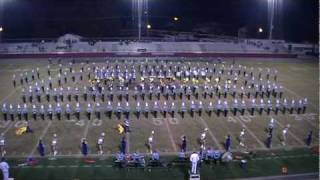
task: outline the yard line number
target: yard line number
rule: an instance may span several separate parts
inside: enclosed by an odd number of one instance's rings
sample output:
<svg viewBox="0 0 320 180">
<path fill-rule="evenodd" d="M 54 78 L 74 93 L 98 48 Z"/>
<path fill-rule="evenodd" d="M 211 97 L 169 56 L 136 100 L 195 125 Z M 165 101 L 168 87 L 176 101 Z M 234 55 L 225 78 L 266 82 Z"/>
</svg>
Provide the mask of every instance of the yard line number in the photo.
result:
<svg viewBox="0 0 320 180">
<path fill-rule="evenodd" d="M 166 121 L 168 122 L 172 125 L 176 125 L 180 124 L 180 123 L 179 119 L 175 118 L 164 118 L 166 119 L 160 118 L 152 118 L 153 124 L 156 126 L 161 126 L 165 123 L 163 122 Z"/>
</svg>

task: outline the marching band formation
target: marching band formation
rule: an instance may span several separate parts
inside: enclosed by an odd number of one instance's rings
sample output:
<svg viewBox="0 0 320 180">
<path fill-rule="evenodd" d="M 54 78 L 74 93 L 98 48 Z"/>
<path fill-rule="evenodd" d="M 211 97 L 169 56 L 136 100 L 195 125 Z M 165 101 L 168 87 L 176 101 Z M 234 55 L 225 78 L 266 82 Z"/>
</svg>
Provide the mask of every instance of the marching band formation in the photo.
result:
<svg viewBox="0 0 320 180">
<path fill-rule="evenodd" d="M 174 117 L 178 115 L 183 119 L 188 115 L 192 117 L 203 116 L 204 112 L 210 117 L 214 116 L 237 116 L 261 114 L 274 115 L 280 113 L 306 113 L 308 102 L 307 98 L 301 99 L 289 99 L 284 94 L 284 87 L 278 80 L 278 71 L 274 69 L 249 67 L 233 63 L 229 64 L 219 61 L 206 62 L 149 60 L 150 61 L 127 61 L 123 63 L 116 61 L 108 61 L 104 63 L 86 63 L 76 64 L 72 62 L 68 64 L 48 65 L 46 69 L 37 68 L 29 72 L 13 75 L 12 86 L 21 92 L 21 103 L 3 103 L 2 108 L 3 120 L 11 120 L 48 119 L 69 120 L 75 118 L 79 120 L 85 118 L 89 120 L 94 118 L 99 119 L 116 117 L 120 119 L 126 119 L 124 126 L 125 133 L 130 133 L 128 119 L 135 117 L 139 119 L 143 114 L 145 118 L 154 117 Z M 215 151 L 206 147 L 206 135 L 209 129 L 205 128 L 200 136 L 200 153 L 210 157 L 217 156 Z M 268 136 L 266 146 L 270 148 L 275 120 L 272 118 L 268 126 Z M 101 133 L 97 141 L 98 154 L 103 154 L 103 146 L 105 134 Z M 151 154 L 157 153 L 153 147 L 154 130 L 152 132 L 146 143 Z M 57 156 L 57 133 L 52 136 L 51 150 L 53 155 Z M 81 151 L 83 155 L 88 155 L 88 142 L 84 137 L 81 141 Z M 187 153 L 187 136 L 181 136 L 181 153 Z M 245 146 L 245 138 L 246 130 L 242 129 L 239 136 L 239 146 Z M 231 145 L 231 136 L 227 135 L 225 141 L 225 150 L 229 152 Z M 122 138 L 120 145 L 121 154 L 126 154 L 126 139 Z M 3 157 L 5 153 L 4 146 L 4 135 L 0 136 L 0 146 Z M 40 155 L 44 156 L 44 146 L 40 138 L 38 148 Z M 289 127 L 289 125 L 283 129 L 283 140 L 284 146 Z M 119 158 L 124 157 L 118 154 Z M 159 156 L 155 154 L 155 158 Z"/>
<path fill-rule="evenodd" d="M 146 114 L 151 113 L 156 117 L 161 113 L 165 118 L 169 113 L 173 118 L 177 112 L 183 117 L 188 111 L 192 117 L 197 113 L 201 116 L 202 112 L 207 112 L 210 117 L 214 111 L 219 117 L 221 113 L 226 117 L 230 111 L 235 117 L 239 113 L 243 116 L 247 110 L 251 115 L 274 112 L 276 115 L 280 111 L 284 113 L 305 113 L 308 103 L 307 98 L 301 99 L 288 99 L 283 96 L 283 87 L 277 80 L 277 70 L 270 69 L 250 68 L 240 65 L 222 63 L 218 64 L 208 63 L 202 64 L 172 62 L 148 63 L 134 62 L 130 64 L 123 63 L 87 64 L 82 63 L 78 73 L 73 63 L 68 64 L 67 68 L 60 63 L 57 76 L 53 78 L 50 65 L 47 69 L 47 76 L 40 74 L 40 68 L 20 74 L 21 96 L 22 103 L 12 104 L 4 103 L 2 107 L 3 118 L 14 120 L 15 118 L 28 120 L 29 117 L 53 120 L 54 115 L 58 119 L 64 118 L 69 119 L 74 115 L 78 120 L 83 113 L 89 120 L 94 116 L 99 119 L 105 114 L 109 119 L 115 113 L 119 118 L 124 114 L 128 119 L 131 112 L 139 118 L 141 113 Z M 16 87 L 18 79 L 13 74 L 13 86 Z"/>
</svg>

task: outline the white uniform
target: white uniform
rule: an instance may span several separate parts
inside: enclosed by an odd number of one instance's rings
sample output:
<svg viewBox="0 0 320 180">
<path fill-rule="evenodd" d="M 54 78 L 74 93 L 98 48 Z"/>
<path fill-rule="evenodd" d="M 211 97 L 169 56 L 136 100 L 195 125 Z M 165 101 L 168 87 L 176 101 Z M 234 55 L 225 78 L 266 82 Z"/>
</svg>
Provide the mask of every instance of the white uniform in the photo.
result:
<svg viewBox="0 0 320 180">
<path fill-rule="evenodd" d="M 3 174 L 3 180 L 9 180 L 9 168 L 10 168 L 8 164 L 8 163 L 3 161 L 3 162 L 0 163 L 0 168 Z"/>
<path fill-rule="evenodd" d="M 102 133 L 100 137 L 99 137 L 97 142 L 98 148 L 98 152 L 101 156 L 103 153 L 103 149 L 104 137 L 104 133 Z"/>
<path fill-rule="evenodd" d="M 6 154 L 5 147 L 5 140 L 2 134 L 0 137 L 0 144 L 1 156 L 4 156 Z"/>
<path fill-rule="evenodd" d="M 199 147 L 203 150 L 207 149 L 206 148 L 205 145 L 206 147 L 206 134 L 208 130 L 206 127 L 202 133 L 201 133 L 200 137 L 201 147 Z"/>
<path fill-rule="evenodd" d="M 240 141 L 239 145 L 240 143 L 240 146 L 244 146 L 244 141 L 245 131 L 243 128 L 240 133 L 239 139 Z"/>
<path fill-rule="evenodd" d="M 196 174 L 197 172 L 197 164 L 200 159 L 198 154 L 197 153 L 193 153 L 192 155 L 191 153 L 190 160 L 192 164 L 191 174 L 192 172 L 192 174 Z"/>
<path fill-rule="evenodd" d="M 150 153 L 152 154 L 154 152 L 152 151 L 153 147 L 152 149 L 153 141 L 154 131 L 152 131 L 151 134 L 148 139 L 148 144 Z"/>
<path fill-rule="evenodd" d="M 283 139 L 284 145 L 287 138 L 288 129 L 290 128 L 287 127 L 282 130 Z"/>
<path fill-rule="evenodd" d="M 51 144 L 51 145 L 53 156 L 56 156 L 58 152 L 57 149 L 57 135 L 55 134 L 54 133 L 53 138 Z"/>
</svg>

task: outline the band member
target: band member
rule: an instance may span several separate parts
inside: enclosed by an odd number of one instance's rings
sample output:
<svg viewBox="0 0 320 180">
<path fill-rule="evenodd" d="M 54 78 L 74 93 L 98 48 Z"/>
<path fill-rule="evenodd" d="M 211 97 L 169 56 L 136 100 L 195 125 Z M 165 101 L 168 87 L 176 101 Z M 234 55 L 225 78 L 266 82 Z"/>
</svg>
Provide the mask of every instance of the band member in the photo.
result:
<svg viewBox="0 0 320 180">
<path fill-rule="evenodd" d="M 283 113 L 284 115 L 289 106 L 288 105 L 287 99 L 285 97 L 282 104 L 283 108 Z"/>
<path fill-rule="evenodd" d="M 206 149 L 206 136 L 208 129 L 209 128 L 205 128 L 201 134 L 200 135 L 200 147 L 203 151 L 204 150 Z"/>
<path fill-rule="evenodd" d="M 58 150 L 57 145 L 58 144 L 57 140 L 58 142 L 57 138 L 57 134 L 53 134 L 52 140 L 51 143 L 51 151 L 54 157 L 58 154 Z"/>
<path fill-rule="evenodd" d="M 15 114 L 15 109 L 14 109 L 12 104 L 9 105 L 9 110 L 10 118 L 13 122 Z"/>
<path fill-rule="evenodd" d="M 8 113 L 8 109 L 7 108 L 6 103 L 4 103 L 2 108 L 2 112 L 4 120 L 7 120 Z"/>
<path fill-rule="evenodd" d="M 98 138 L 97 143 L 98 154 L 101 155 L 104 153 L 103 150 L 103 145 L 104 141 L 105 133 L 101 133 L 100 137 Z"/>
<path fill-rule="evenodd" d="M 96 116 L 100 121 L 101 117 L 101 107 L 100 103 L 96 103 L 95 112 Z"/>
<path fill-rule="evenodd" d="M 230 151 L 231 147 L 230 149 L 231 145 L 231 136 L 229 135 L 227 135 L 225 143 L 225 149 L 226 151 Z"/>
<path fill-rule="evenodd" d="M 28 108 L 27 104 L 24 104 L 22 111 L 23 116 L 24 114 L 24 118 L 27 122 L 28 120 Z"/>
<path fill-rule="evenodd" d="M 14 73 L 12 79 L 13 86 L 15 89 L 16 85 L 16 75 Z"/>
<path fill-rule="evenodd" d="M 256 106 L 257 108 L 256 99 L 252 99 L 251 102 L 251 114 L 253 117 L 255 110 Z"/>
<path fill-rule="evenodd" d="M 81 141 L 81 147 L 80 145 L 81 149 L 81 152 L 84 157 L 86 157 L 88 154 L 89 149 L 87 140 L 84 138 L 82 138 Z"/>
<path fill-rule="evenodd" d="M 227 117 L 228 113 L 229 105 L 228 107 L 228 102 L 225 100 L 223 104 L 224 114 L 225 117 Z"/>
<path fill-rule="evenodd" d="M 286 145 L 287 135 L 290 127 L 289 123 L 287 126 L 283 128 L 282 133 L 282 145 L 285 146 Z"/>
<path fill-rule="evenodd" d="M 81 109 L 79 103 L 77 103 L 76 106 L 75 111 L 75 115 L 78 121 L 79 119 L 80 121 L 80 117 Z"/>
<path fill-rule="evenodd" d="M 267 104 L 267 114 L 269 115 L 272 109 L 272 104 L 270 99 L 268 99 Z"/>
<path fill-rule="evenodd" d="M 220 99 L 219 99 L 216 106 L 217 115 L 219 118 L 220 115 L 221 110 L 222 111 L 223 106 Z"/>
<path fill-rule="evenodd" d="M 131 108 L 128 102 L 129 101 L 126 101 L 125 110 L 124 108 L 126 119 L 128 119 L 130 114 Z"/>
<path fill-rule="evenodd" d="M 138 119 L 140 118 L 140 114 L 142 110 L 139 100 L 136 105 L 136 109 L 135 107 L 136 111 L 136 115 Z"/>
<path fill-rule="evenodd" d="M 107 116 L 110 118 L 112 117 L 113 107 L 110 101 L 108 101 L 106 109 Z"/>
<path fill-rule="evenodd" d="M 160 108 L 157 101 L 154 101 L 153 112 L 155 118 L 157 118 L 157 113 L 160 109 Z"/>
<path fill-rule="evenodd" d="M 176 109 L 175 104 L 176 103 L 172 102 L 170 107 L 169 110 L 170 108 L 170 113 L 172 117 L 173 118 L 174 118 L 175 110 Z"/>
<path fill-rule="evenodd" d="M 309 131 L 307 137 L 306 142 L 307 146 L 310 146 L 312 143 L 313 131 Z"/>
<path fill-rule="evenodd" d="M 182 101 L 181 108 L 181 110 L 180 110 L 182 118 L 184 118 L 184 115 L 187 110 L 187 108 L 184 101 Z"/>
<path fill-rule="evenodd" d="M 150 153 L 151 155 L 153 151 L 153 145 L 154 141 L 153 137 L 154 139 L 154 132 L 152 129 L 150 136 L 148 137 L 147 146 L 148 144 L 148 149 Z"/>
<path fill-rule="evenodd" d="M 295 109 L 296 106 L 294 98 L 291 102 L 290 107 L 290 114 L 292 114 L 294 109 Z"/>
<path fill-rule="evenodd" d="M 266 144 L 267 148 L 271 148 L 272 144 L 272 139 L 273 135 L 269 133 L 267 136 Z"/>
<path fill-rule="evenodd" d="M 51 104 L 48 105 L 47 113 L 49 117 L 50 120 L 52 120 L 53 116 L 53 109 Z"/>
<path fill-rule="evenodd" d="M 186 153 L 187 145 L 187 140 L 185 135 L 184 134 L 181 138 L 181 142 L 182 140 L 181 145 L 181 152 Z"/>
<path fill-rule="evenodd" d="M 212 114 L 212 112 L 214 109 L 212 101 L 210 101 L 207 108 L 208 114 L 210 117 Z"/>
<path fill-rule="evenodd" d="M 245 129 L 242 129 L 239 136 L 239 145 L 241 146 L 245 146 L 244 142 L 245 138 Z"/>
<path fill-rule="evenodd" d="M 191 101 L 190 108 L 190 113 L 192 118 L 194 115 L 194 113 L 197 109 L 196 105 L 194 101 Z"/>
<path fill-rule="evenodd" d="M 90 103 L 88 103 L 87 108 L 87 116 L 89 121 L 91 119 L 91 115 L 93 111 L 93 108 L 92 108 Z"/>
<path fill-rule="evenodd" d="M 37 118 L 37 109 L 36 105 L 32 105 L 32 111 L 33 119 L 36 120 Z"/>
<path fill-rule="evenodd" d="M 38 143 L 38 144 L 37 148 L 40 155 L 41 156 L 43 156 L 41 157 L 45 156 L 45 147 L 41 139 L 40 139 Z"/>
<path fill-rule="evenodd" d="M 238 100 L 236 99 L 234 99 L 233 106 L 233 113 L 235 117 L 236 115 L 239 107 L 238 103 Z"/>
<path fill-rule="evenodd" d="M 260 108 L 259 112 L 260 116 L 263 112 L 265 105 L 264 100 L 262 99 L 260 99 L 260 106 L 259 104 Z"/>
<path fill-rule="evenodd" d="M 303 104 L 303 108 L 302 112 L 303 114 L 306 113 L 306 109 L 308 104 L 308 99 L 306 98 L 304 98 Z"/>
<path fill-rule="evenodd" d="M 5 140 L 4 133 L 1 133 L 0 138 L 0 145 L 1 157 L 4 157 L 6 153 L 5 146 Z"/>
<path fill-rule="evenodd" d="M 66 113 L 67 120 L 70 120 L 70 115 L 71 117 L 72 110 L 69 104 L 66 104 L 66 109 L 65 113 Z"/>
<path fill-rule="evenodd" d="M 150 108 L 148 102 L 145 102 L 145 106 L 144 106 L 143 110 L 145 114 L 146 118 L 148 118 L 148 115 L 150 111 Z"/>
<path fill-rule="evenodd" d="M 44 105 L 41 105 L 40 108 L 39 112 L 42 120 L 46 119 L 45 118 L 46 110 L 45 112 Z"/>
<path fill-rule="evenodd" d="M 57 105 L 55 109 L 56 117 L 57 115 L 58 120 L 61 120 L 62 109 L 59 102 L 58 104 L 57 102 Z"/>
<path fill-rule="evenodd" d="M 168 108 L 169 110 L 166 100 L 163 104 L 162 111 L 165 118 L 166 116 L 166 115 L 168 111 Z"/>
<path fill-rule="evenodd" d="M 281 107 L 280 101 L 277 97 L 276 101 L 275 110 L 275 114 L 277 115 L 279 110 Z"/>
</svg>

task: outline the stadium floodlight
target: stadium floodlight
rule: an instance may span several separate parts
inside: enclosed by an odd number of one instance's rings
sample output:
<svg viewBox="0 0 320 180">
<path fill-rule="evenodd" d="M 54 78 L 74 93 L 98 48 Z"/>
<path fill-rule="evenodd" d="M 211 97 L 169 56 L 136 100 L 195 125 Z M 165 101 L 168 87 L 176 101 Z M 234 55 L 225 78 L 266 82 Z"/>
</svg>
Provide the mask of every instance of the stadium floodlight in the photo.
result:
<svg viewBox="0 0 320 180">
<path fill-rule="evenodd" d="M 147 29 L 151 29 L 152 27 L 149 23 L 147 26 Z"/>
<path fill-rule="evenodd" d="M 179 17 L 174 17 L 173 20 L 175 21 L 179 21 Z"/>
<path fill-rule="evenodd" d="M 258 30 L 259 33 L 263 33 L 264 29 L 263 31 L 263 28 L 260 27 Z"/>
</svg>

